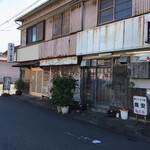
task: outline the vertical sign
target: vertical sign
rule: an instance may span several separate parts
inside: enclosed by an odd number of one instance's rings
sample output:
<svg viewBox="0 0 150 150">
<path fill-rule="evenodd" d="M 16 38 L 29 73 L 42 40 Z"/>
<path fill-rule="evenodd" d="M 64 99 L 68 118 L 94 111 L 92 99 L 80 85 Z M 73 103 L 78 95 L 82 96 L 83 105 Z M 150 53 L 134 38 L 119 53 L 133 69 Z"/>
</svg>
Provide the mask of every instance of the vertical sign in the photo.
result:
<svg viewBox="0 0 150 150">
<path fill-rule="evenodd" d="M 14 44 L 13 43 L 9 43 L 8 46 L 8 62 L 10 63 L 14 61 Z"/>
<path fill-rule="evenodd" d="M 136 114 L 143 115 L 147 116 L 145 115 L 148 115 L 148 102 L 147 97 L 143 96 L 134 96 L 133 98 L 133 102 L 134 112 Z"/>
<path fill-rule="evenodd" d="M 148 20 L 148 30 L 147 37 L 148 35 L 147 40 L 147 41 L 150 45 L 150 22 Z"/>
<path fill-rule="evenodd" d="M 10 90 L 11 78 L 12 77 L 4 77 L 3 82 L 3 90 Z"/>
</svg>

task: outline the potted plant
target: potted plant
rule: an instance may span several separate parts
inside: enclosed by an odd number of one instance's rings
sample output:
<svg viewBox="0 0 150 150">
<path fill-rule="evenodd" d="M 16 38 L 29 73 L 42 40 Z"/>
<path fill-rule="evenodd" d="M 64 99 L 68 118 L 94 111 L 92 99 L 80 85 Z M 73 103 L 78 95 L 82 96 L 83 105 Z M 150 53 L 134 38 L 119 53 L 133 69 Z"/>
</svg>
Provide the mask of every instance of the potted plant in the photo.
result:
<svg viewBox="0 0 150 150">
<path fill-rule="evenodd" d="M 16 94 L 16 95 L 20 96 L 22 93 L 22 91 L 24 87 L 24 81 L 20 79 L 16 81 L 15 84 L 15 88 L 17 89 Z"/>
<path fill-rule="evenodd" d="M 71 105 L 73 105 L 74 102 L 73 97 L 73 93 L 75 89 L 76 84 L 76 80 L 70 76 L 68 77 L 60 77 L 58 76 L 53 79 L 53 86 L 50 91 L 51 93 L 52 98 L 51 101 L 54 105 L 59 106 L 61 107 L 61 110 L 63 114 L 64 114 L 68 113 L 69 109 L 70 104 Z M 56 107 L 58 108 L 60 107 Z"/>
</svg>

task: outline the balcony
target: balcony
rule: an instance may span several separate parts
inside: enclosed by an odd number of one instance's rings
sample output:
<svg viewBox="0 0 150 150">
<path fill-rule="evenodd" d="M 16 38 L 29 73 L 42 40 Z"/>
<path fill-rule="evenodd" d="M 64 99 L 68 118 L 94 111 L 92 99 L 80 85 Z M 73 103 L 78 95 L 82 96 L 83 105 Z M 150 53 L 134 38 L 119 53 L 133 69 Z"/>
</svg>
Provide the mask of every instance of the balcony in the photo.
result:
<svg viewBox="0 0 150 150">
<path fill-rule="evenodd" d="M 44 42 L 33 45 L 18 49 L 17 54 L 17 62 L 31 61 L 43 59 L 54 58 L 58 58 L 70 56 L 75 56 L 76 54 L 76 36 L 78 35 L 70 35 L 72 36 L 61 37 L 63 38 L 56 39 L 49 41 L 44 41 Z"/>
</svg>

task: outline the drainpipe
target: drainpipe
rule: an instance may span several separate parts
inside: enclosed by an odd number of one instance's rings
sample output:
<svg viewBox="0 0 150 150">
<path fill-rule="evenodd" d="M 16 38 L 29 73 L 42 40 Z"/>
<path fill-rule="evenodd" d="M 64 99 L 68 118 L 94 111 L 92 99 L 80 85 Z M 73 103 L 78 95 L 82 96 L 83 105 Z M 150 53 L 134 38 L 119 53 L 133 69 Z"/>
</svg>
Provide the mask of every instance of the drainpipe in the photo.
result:
<svg viewBox="0 0 150 150">
<path fill-rule="evenodd" d="M 81 29 L 83 32 L 84 26 L 84 0 L 82 3 L 82 16 L 81 20 L 82 18 L 81 25 Z"/>
</svg>

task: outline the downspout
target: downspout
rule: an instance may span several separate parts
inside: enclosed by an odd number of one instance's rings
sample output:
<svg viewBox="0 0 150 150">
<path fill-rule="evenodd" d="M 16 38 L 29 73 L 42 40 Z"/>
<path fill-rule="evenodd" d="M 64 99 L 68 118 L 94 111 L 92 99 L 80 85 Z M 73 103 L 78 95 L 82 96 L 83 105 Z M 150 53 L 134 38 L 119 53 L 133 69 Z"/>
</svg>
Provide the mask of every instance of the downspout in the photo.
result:
<svg viewBox="0 0 150 150">
<path fill-rule="evenodd" d="M 82 3 L 82 16 L 81 20 L 82 18 L 81 23 L 81 29 L 83 32 L 84 28 L 84 0 Z"/>
</svg>

